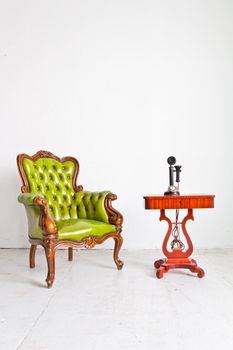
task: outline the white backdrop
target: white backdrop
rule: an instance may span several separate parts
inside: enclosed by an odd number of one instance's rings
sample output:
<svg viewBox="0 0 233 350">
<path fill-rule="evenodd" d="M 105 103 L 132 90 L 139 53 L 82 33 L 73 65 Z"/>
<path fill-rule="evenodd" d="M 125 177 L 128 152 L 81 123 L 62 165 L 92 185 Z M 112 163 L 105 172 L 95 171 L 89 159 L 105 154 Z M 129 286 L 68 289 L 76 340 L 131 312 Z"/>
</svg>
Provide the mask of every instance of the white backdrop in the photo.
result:
<svg viewBox="0 0 233 350">
<path fill-rule="evenodd" d="M 0 0 L 0 110 L 1 122 L 0 247 L 27 247 L 27 224 L 23 206 L 17 202 L 21 184 L 17 171 L 15 158 L 18 153 L 24 152 L 32 154 L 41 149 L 49 150 L 59 156 L 72 155 L 79 159 L 81 166 L 79 181 L 87 190 L 112 190 L 119 198 L 114 206 L 124 214 L 124 248 L 147 248 L 160 247 L 167 223 L 159 223 L 159 212 L 144 211 L 142 195 L 150 193 L 163 193 L 168 184 L 168 167 L 165 161 L 170 154 L 176 156 L 179 163 L 183 165 L 181 177 L 181 193 L 216 193 L 216 209 L 195 211 L 195 223 L 189 222 L 188 227 L 196 247 L 233 247 L 232 208 L 232 185 L 233 173 L 232 160 L 233 28 L 233 2 L 229 0 L 166 1 L 148 0 L 79 0 L 68 1 Z M 112 242 L 108 242 L 102 248 L 112 247 Z"/>
</svg>

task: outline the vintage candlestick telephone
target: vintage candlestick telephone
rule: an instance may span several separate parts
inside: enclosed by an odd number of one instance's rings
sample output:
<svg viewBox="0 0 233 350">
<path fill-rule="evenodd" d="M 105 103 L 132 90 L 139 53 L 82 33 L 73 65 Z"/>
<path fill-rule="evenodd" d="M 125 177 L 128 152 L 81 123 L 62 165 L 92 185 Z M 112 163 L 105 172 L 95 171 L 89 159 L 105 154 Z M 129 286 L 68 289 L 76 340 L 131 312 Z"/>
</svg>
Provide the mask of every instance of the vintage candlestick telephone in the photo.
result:
<svg viewBox="0 0 233 350">
<path fill-rule="evenodd" d="M 163 193 L 165 194 L 164 195 L 172 196 L 176 195 L 180 195 L 179 188 L 180 177 L 181 167 L 180 165 L 175 165 L 176 161 L 176 159 L 174 156 L 170 156 L 169 158 L 168 156 L 167 162 L 170 166 L 169 167 L 169 186 L 167 191 Z M 174 185 L 174 171 L 176 174 L 176 185 Z"/>
</svg>

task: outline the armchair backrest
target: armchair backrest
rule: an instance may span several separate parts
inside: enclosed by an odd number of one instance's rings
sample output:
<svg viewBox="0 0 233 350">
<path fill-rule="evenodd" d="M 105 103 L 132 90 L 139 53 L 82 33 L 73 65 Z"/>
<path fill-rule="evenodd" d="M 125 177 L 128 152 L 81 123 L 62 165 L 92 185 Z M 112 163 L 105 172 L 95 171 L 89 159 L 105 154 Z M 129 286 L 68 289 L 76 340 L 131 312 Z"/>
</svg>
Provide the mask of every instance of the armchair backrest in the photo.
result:
<svg viewBox="0 0 233 350">
<path fill-rule="evenodd" d="M 81 189 L 81 186 L 77 186 L 76 182 L 79 170 L 79 163 L 74 157 L 68 157 L 60 158 L 47 151 L 38 151 L 34 156 L 29 156 L 26 154 L 22 154 L 18 155 L 17 160 L 18 168 L 22 179 L 23 185 L 21 189 L 23 193 L 30 192 L 41 194 L 48 202 L 49 215 L 56 220 L 63 219 L 69 219 L 71 216 L 71 209 L 72 203 L 75 193 Z"/>
</svg>

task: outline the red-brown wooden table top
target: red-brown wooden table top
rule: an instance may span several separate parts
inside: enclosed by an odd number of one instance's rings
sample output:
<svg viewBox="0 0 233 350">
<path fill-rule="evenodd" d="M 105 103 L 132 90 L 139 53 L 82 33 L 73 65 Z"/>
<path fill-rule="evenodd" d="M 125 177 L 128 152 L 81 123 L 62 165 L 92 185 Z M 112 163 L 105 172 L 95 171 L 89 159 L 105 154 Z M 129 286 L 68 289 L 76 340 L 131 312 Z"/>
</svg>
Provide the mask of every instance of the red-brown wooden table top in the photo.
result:
<svg viewBox="0 0 233 350">
<path fill-rule="evenodd" d="M 148 196 L 144 196 L 145 202 L 145 209 L 183 209 L 204 208 L 214 208 L 214 199 L 215 195 L 184 195 L 174 196 L 154 195 L 146 195 Z"/>
</svg>

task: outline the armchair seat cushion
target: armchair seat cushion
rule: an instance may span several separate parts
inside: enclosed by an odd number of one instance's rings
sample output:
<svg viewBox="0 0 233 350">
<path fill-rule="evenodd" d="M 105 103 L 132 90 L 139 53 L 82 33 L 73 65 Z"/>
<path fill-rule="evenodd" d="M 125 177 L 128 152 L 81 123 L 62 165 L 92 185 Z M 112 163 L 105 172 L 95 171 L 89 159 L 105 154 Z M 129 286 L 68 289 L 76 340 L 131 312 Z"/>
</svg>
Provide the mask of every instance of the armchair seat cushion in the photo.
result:
<svg viewBox="0 0 233 350">
<path fill-rule="evenodd" d="M 116 232 L 116 226 L 111 224 L 94 220 L 82 219 L 70 219 L 66 220 L 61 220 L 56 222 L 57 227 L 58 231 L 58 240 L 70 240 L 79 241 L 86 237 L 91 236 L 97 236 L 101 237 L 106 234 L 112 232 Z"/>
</svg>

